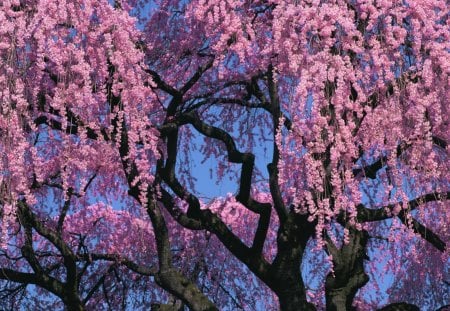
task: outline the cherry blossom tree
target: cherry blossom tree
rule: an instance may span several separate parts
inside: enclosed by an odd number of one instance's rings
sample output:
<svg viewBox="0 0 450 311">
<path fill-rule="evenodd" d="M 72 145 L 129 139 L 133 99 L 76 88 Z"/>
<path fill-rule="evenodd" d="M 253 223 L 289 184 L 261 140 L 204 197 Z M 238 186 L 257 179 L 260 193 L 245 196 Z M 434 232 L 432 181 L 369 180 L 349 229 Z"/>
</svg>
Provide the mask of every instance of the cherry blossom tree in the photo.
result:
<svg viewBox="0 0 450 311">
<path fill-rule="evenodd" d="M 443 0 L 375 1 L 365 0 L 223 1 L 3 0 L 0 4 L 0 214 L 1 218 L 0 297 L 7 308 L 87 310 L 181 310 L 187 308 L 194 310 L 368 310 L 410 310 L 446 308 L 450 304 L 448 263 L 450 172 L 449 151 L 450 20 L 448 4 Z M 231 183 L 235 192 L 209 198 L 210 188 Z M 198 173 L 205 161 L 214 163 L 209 172 Z"/>
</svg>

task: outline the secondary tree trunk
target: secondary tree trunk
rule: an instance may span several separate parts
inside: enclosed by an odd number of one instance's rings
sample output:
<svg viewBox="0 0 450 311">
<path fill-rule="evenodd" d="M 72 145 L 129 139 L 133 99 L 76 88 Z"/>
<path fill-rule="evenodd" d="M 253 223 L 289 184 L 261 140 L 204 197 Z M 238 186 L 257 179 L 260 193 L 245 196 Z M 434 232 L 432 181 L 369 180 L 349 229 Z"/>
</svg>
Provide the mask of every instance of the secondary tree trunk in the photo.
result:
<svg viewBox="0 0 450 311">
<path fill-rule="evenodd" d="M 157 284 L 158 284 L 172 294 L 183 301 L 191 310 L 196 311 L 217 311 L 218 309 L 196 286 L 187 279 L 182 274 L 177 271 L 173 269 L 167 269 L 169 270 L 160 271 L 155 278 Z"/>
</svg>

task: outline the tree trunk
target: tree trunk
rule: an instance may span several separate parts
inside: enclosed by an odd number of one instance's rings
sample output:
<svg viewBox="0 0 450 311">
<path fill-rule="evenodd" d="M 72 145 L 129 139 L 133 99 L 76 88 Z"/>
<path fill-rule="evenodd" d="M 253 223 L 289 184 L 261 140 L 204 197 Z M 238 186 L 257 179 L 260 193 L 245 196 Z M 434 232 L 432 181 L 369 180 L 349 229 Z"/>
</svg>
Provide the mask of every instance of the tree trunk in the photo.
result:
<svg viewBox="0 0 450 311">
<path fill-rule="evenodd" d="M 284 311 L 315 310 L 314 305 L 307 302 L 306 296 L 306 292 L 301 274 L 301 264 L 303 255 L 307 242 L 313 231 L 311 224 L 305 220 L 303 216 L 290 216 L 286 222 L 284 228 L 280 228 L 277 239 L 278 249 L 278 253 L 273 262 L 271 274 L 272 279 L 269 285 L 279 298 L 280 310 Z"/>
<path fill-rule="evenodd" d="M 307 302 L 304 289 L 289 289 L 286 285 L 285 291 L 279 292 L 278 295 L 280 307 L 280 311 L 297 311 L 301 310 L 303 311 L 316 310 L 313 304 Z"/>
<path fill-rule="evenodd" d="M 292 260 L 289 264 L 283 265 L 284 269 L 280 270 L 276 274 L 276 280 L 273 284 L 275 288 L 275 292 L 279 298 L 280 310 L 285 311 L 311 310 L 315 310 L 315 306 L 307 302 L 306 293 L 300 271 L 300 263 L 296 260 Z"/>
<path fill-rule="evenodd" d="M 76 304 L 72 305 L 66 304 L 67 308 L 67 311 L 83 311 L 85 310 L 83 306 L 79 304 Z"/>
<path fill-rule="evenodd" d="M 342 311 L 351 310 L 353 309 L 352 304 L 353 297 L 348 297 L 348 296 L 343 289 L 340 289 L 326 294 L 326 306 L 327 310 L 334 311 Z"/>
<path fill-rule="evenodd" d="M 275 292 L 279 298 L 280 310 L 285 311 L 311 310 L 315 310 L 315 306 L 307 302 L 306 293 L 300 271 L 300 261 L 294 257 L 291 257 L 289 261 L 282 265 L 276 274 L 277 279 L 274 283 L 276 288 Z M 295 254 L 295 251 L 290 254 Z"/>
<path fill-rule="evenodd" d="M 352 281 L 345 285 L 344 287 L 335 289 L 330 289 L 326 290 L 326 310 L 335 311 L 341 311 L 356 310 L 352 305 L 354 297 L 358 289 L 365 285 L 369 280 L 368 276 L 364 274 L 361 274 L 355 277 L 359 280 Z M 327 282 L 330 276 L 331 275 L 327 276 Z"/>
<path fill-rule="evenodd" d="M 84 311 L 85 309 L 83 304 L 81 300 L 76 296 L 72 296 L 74 297 L 66 297 L 63 301 L 66 307 L 66 310 L 69 311 Z"/>
<path fill-rule="evenodd" d="M 340 311 L 355 310 L 352 306 L 353 300 L 358 290 L 368 282 L 369 278 L 364 270 L 364 260 L 368 259 L 365 250 L 368 239 L 368 234 L 363 230 L 359 231 L 350 227 L 349 232 L 349 240 L 347 244 L 344 243 L 340 249 L 335 246 L 331 240 L 327 239 L 327 248 L 329 252 L 333 256 L 334 273 L 329 273 L 326 278 L 325 288 L 326 298 L 326 309 L 332 311 Z"/>
</svg>

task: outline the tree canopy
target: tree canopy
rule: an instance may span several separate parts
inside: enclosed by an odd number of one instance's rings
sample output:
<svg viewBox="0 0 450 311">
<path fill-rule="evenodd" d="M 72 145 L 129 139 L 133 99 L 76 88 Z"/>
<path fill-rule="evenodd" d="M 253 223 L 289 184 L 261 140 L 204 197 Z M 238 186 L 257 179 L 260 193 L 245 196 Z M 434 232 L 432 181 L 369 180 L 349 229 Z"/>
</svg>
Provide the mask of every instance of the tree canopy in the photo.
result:
<svg viewBox="0 0 450 311">
<path fill-rule="evenodd" d="M 444 0 L 240 0 L 152 0 L 5 0 L 0 3 L 0 190 L 0 299 L 6 308 L 89 310 L 316 310 L 411 310 L 444 308 L 449 305 L 449 172 L 450 24 L 448 3 Z M 229 186 L 232 192 L 219 193 Z"/>
</svg>

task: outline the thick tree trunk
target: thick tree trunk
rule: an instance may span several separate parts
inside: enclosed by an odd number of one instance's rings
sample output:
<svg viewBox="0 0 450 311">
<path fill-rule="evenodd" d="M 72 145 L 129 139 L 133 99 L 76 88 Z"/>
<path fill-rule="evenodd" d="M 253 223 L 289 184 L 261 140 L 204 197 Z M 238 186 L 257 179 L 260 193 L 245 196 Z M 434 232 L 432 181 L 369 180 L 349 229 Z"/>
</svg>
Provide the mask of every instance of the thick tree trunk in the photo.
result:
<svg viewBox="0 0 450 311">
<path fill-rule="evenodd" d="M 74 304 L 72 305 L 66 304 L 67 307 L 67 311 L 83 311 L 85 310 L 83 306 L 79 304 Z"/>
<path fill-rule="evenodd" d="M 307 311 L 312 310 L 316 310 L 313 304 L 307 302 L 304 289 L 291 289 L 287 288 L 283 291 L 278 293 L 279 302 L 281 311 L 296 311 L 303 310 Z"/>
<path fill-rule="evenodd" d="M 349 232 L 349 241 L 339 249 L 329 240 L 327 242 L 328 251 L 333 257 L 334 272 L 327 275 L 325 287 L 326 297 L 326 309 L 332 311 L 340 311 L 355 310 L 352 306 L 353 300 L 358 290 L 368 282 L 369 278 L 364 270 L 364 261 L 367 257 L 365 250 L 368 239 L 368 234 L 364 230 L 359 231 L 350 227 Z"/>
<path fill-rule="evenodd" d="M 362 273 L 357 275 L 349 282 L 342 287 L 333 289 L 326 290 L 326 302 L 327 310 L 334 311 L 342 311 L 355 310 L 352 306 L 353 300 L 356 294 L 357 290 L 363 286 L 367 283 L 369 279 L 367 275 Z M 329 280 L 332 276 L 328 275 L 327 280 L 329 285 Z"/>
<path fill-rule="evenodd" d="M 311 304 L 307 302 L 306 293 L 300 271 L 300 262 L 296 260 L 293 260 L 289 263 L 281 267 L 285 267 L 276 274 L 277 279 L 274 284 L 276 288 L 275 292 L 279 298 L 280 310 L 285 311 L 312 310 L 316 308 Z"/>
<path fill-rule="evenodd" d="M 307 242 L 313 231 L 311 224 L 300 216 L 290 216 L 286 222 L 284 228 L 280 228 L 277 241 L 278 247 L 278 253 L 273 263 L 271 272 L 272 276 L 272 280 L 269 285 L 279 298 L 280 310 L 284 311 L 315 310 L 314 305 L 307 302 L 305 289 L 301 273 L 301 263 L 303 255 Z"/>
<path fill-rule="evenodd" d="M 67 311 L 84 311 L 85 309 L 83 303 L 79 298 L 78 296 L 68 296 L 63 299 Z"/>
<path fill-rule="evenodd" d="M 341 311 L 352 310 L 352 303 L 353 297 L 348 297 L 348 296 L 343 289 L 339 289 L 330 293 L 330 292 L 326 294 L 326 304 L 327 310 L 334 311 Z"/>
</svg>

